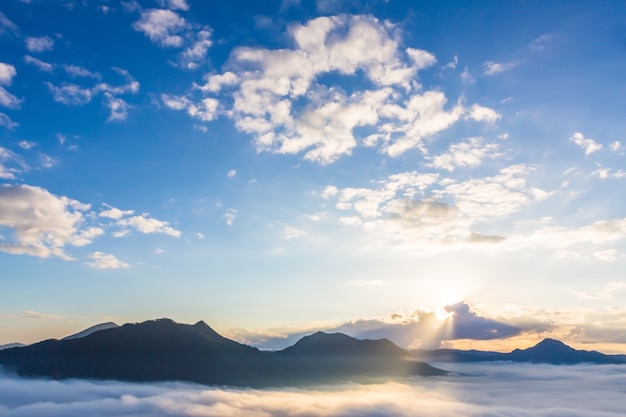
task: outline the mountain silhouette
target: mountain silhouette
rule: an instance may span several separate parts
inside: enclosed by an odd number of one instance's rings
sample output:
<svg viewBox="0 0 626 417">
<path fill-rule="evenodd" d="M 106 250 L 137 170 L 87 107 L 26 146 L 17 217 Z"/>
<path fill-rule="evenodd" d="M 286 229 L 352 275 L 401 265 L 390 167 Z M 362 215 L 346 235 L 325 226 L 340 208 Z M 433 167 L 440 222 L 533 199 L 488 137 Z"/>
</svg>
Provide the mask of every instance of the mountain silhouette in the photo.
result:
<svg viewBox="0 0 626 417">
<path fill-rule="evenodd" d="M 8 344 L 0 345 L 0 350 L 8 349 L 17 347 L 21 347 L 25 346 L 24 344 L 20 343 L 10 343 Z"/>
<path fill-rule="evenodd" d="M 558 340 L 546 338 L 534 346 L 526 349 L 516 349 L 508 353 L 490 352 L 471 350 L 440 349 L 436 350 L 412 350 L 413 355 L 421 360 L 449 362 L 507 361 L 535 363 L 542 363 L 560 365 L 585 363 L 600 364 L 626 364 L 626 355 L 608 355 L 595 351 L 577 350 Z"/>
<path fill-rule="evenodd" d="M 104 330 L 111 328 L 116 328 L 120 326 L 115 323 L 111 322 L 107 322 L 92 326 L 84 330 L 66 337 L 60 340 L 70 340 L 85 337 L 97 331 Z"/>
<path fill-rule="evenodd" d="M 43 376 L 56 379 L 69 378 L 89 378 L 134 381 L 158 381 L 177 380 L 211 384 L 255 387 L 356 381 L 356 382 L 403 377 L 413 375 L 443 375 L 447 372 L 408 357 L 406 352 L 387 340 L 358 340 L 342 334 L 330 335 L 319 333 L 304 338 L 290 348 L 277 352 L 262 352 L 255 348 L 223 337 L 202 321 L 193 325 L 179 324 L 167 318 L 95 331 L 83 337 L 60 340 L 47 340 L 28 346 L 0 351 L 0 363 L 23 376 Z"/>
</svg>

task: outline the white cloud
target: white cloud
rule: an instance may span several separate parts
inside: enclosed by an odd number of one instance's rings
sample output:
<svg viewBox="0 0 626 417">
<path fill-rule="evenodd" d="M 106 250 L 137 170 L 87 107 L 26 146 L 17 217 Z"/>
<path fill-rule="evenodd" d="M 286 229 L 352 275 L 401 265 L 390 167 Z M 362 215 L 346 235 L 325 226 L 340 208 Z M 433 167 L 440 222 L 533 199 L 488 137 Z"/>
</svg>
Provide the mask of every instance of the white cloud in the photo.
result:
<svg viewBox="0 0 626 417">
<path fill-rule="evenodd" d="M 620 141 L 613 141 L 610 146 L 610 150 L 615 152 L 621 149 L 622 146 Z"/>
<path fill-rule="evenodd" d="M 46 51 L 52 50 L 54 46 L 54 40 L 47 36 L 42 37 L 30 37 L 26 38 L 26 46 L 29 51 L 33 53 L 38 53 Z"/>
<path fill-rule="evenodd" d="M 48 82 L 46 84 L 53 95 L 54 101 L 70 106 L 78 106 L 86 104 L 90 102 L 93 96 L 91 90 L 75 84 L 64 84 L 59 87 L 57 87 Z"/>
<path fill-rule="evenodd" d="M 492 109 L 478 105 L 479 104 L 473 104 L 470 109 L 468 114 L 466 115 L 466 119 L 474 120 L 480 122 L 494 123 L 501 118 L 501 115 Z"/>
<path fill-rule="evenodd" d="M 25 63 L 36 66 L 40 71 L 47 72 L 52 72 L 54 68 L 55 67 L 51 64 L 43 61 L 37 58 L 33 57 L 29 55 L 25 55 L 24 60 Z"/>
<path fill-rule="evenodd" d="M 163 47 L 180 47 L 183 43 L 183 38 L 176 34 L 182 30 L 187 26 L 186 20 L 176 13 L 170 10 L 156 9 L 150 9 L 141 12 L 141 17 L 133 26 L 135 30 L 143 32 L 153 42 L 158 44 Z"/>
<path fill-rule="evenodd" d="M 87 256 L 92 260 L 90 262 L 86 262 L 85 264 L 94 268 L 99 269 L 114 269 L 127 268 L 131 266 L 129 264 L 120 260 L 111 254 L 107 254 L 100 252 L 95 252 L 91 253 Z"/>
<path fill-rule="evenodd" d="M 0 87 L 0 106 L 2 106 L 13 109 L 19 108 L 22 101 L 15 96 L 8 92 L 4 87 Z"/>
<path fill-rule="evenodd" d="M 17 143 L 23 149 L 28 150 L 36 146 L 36 143 L 25 140 L 23 140 Z"/>
<path fill-rule="evenodd" d="M 22 318 L 33 319 L 61 319 L 62 317 L 58 315 L 46 313 L 43 313 L 31 310 L 29 310 L 22 312 Z"/>
<path fill-rule="evenodd" d="M 63 196 L 56 196 L 41 188 L 25 185 L 12 186 L 4 185 L 0 187 L 0 225 L 7 227 L 13 231 L 13 242 L 0 244 L 0 251 L 16 254 L 26 254 L 45 258 L 53 256 L 68 260 L 73 258 L 63 250 L 66 245 L 82 246 L 90 243 L 99 232 L 93 228 L 82 228 L 84 218 L 82 214 L 89 206 Z"/>
<path fill-rule="evenodd" d="M 107 206 L 109 208 L 100 212 L 98 216 L 108 218 L 118 220 L 125 216 L 133 215 L 134 214 L 134 210 L 126 210 L 124 211 L 119 209 L 115 207 Z"/>
<path fill-rule="evenodd" d="M 237 211 L 236 209 L 227 209 L 223 216 L 224 220 L 225 218 L 226 224 L 231 227 L 236 217 Z"/>
<path fill-rule="evenodd" d="M 199 232 L 198 232 L 194 235 L 196 235 L 196 238 L 201 239 L 201 240 L 205 238 L 204 234 Z"/>
<path fill-rule="evenodd" d="M 554 35 L 550 34 L 545 34 L 540 36 L 533 40 L 529 46 L 529 49 L 534 52 L 543 51 L 554 38 Z"/>
<path fill-rule="evenodd" d="M 306 235 L 306 231 L 299 229 L 296 228 L 292 226 L 285 226 L 284 230 L 283 232 L 286 239 L 288 240 Z"/>
<path fill-rule="evenodd" d="M 230 178 L 234 178 L 232 177 L 236 176 L 237 172 L 236 170 L 232 169 L 227 173 L 227 177 Z"/>
<path fill-rule="evenodd" d="M 500 63 L 491 61 L 488 61 L 483 64 L 484 70 L 483 74 L 487 76 L 492 76 L 504 72 L 508 71 L 512 69 L 517 66 L 517 62 Z"/>
<path fill-rule="evenodd" d="M 101 75 L 99 73 L 90 71 L 86 68 L 74 65 L 62 65 L 65 72 L 74 78 L 79 77 L 86 78 L 101 79 Z"/>
<path fill-rule="evenodd" d="M 626 178 L 626 171 L 620 169 L 614 172 L 613 172 L 608 168 L 599 168 L 593 172 L 589 175 L 597 177 L 601 179 L 619 179 Z"/>
<path fill-rule="evenodd" d="M 12 121 L 10 117 L 5 114 L 1 112 L 0 113 L 0 126 L 3 126 L 10 130 L 14 129 L 15 128 L 20 125 L 17 123 Z"/>
<path fill-rule="evenodd" d="M 295 417 L 315 416 L 370 417 L 381 416 L 412 417 L 419 410 L 419 417 L 492 416 L 540 417 L 623 417 L 623 388 L 626 383 L 622 365 L 583 365 L 561 366 L 536 364 L 488 363 L 446 364 L 455 375 L 433 378 L 406 378 L 402 380 L 364 384 L 348 383 L 339 385 L 298 388 L 278 388 L 256 389 L 212 387 L 183 383 L 126 383 L 117 381 L 28 379 L 6 373 L 0 374 L 0 414 L 16 417 L 141 416 L 163 417 L 176 416 L 211 417 L 222 416 Z"/>
<path fill-rule="evenodd" d="M 1 12 L 0 13 L 0 35 L 4 34 L 7 30 L 16 33 L 18 32 L 18 27 Z"/>
<path fill-rule="evenodd" d="M 41 165 L 45 168 L 51 168 L 57 165 L 58 164 L 58 160 L 50 156 L 43 153 L 40 153 L 39 158 L 40 156 L 40 161 Z"/>
<path fill-rule="evenodd" d="M 296 46 L 292 49 L 274 50 L 244 47 L 237 48 L 231 53 L 229 71 L 207 76 L 205 85 L 195 87 L 207 94 L 221 92 L 224 87 L 235 87 L 233 107 L 222 112 L 234 120 L 238 130 L 254 135 L 254 143 L 259 151 L 288 154 L 304 153 L 304 158 L 324 165 L 352 152 L 362 139 L 363 144 L 370 146 L 381 144 L 383 151 L 392 156 L 397 156 L 409 149 L 423 147 L 423 139 L 448 128 L 462 116 L 464 109 L 459 103 L 450 110 L 443 109 L 447 100 L 443 92 L 429 91 L 419 94 L 412 92 L 421 88 L 416 78 L 417 71 L 436 64 L 436 57 L 429 52 L 410 48 L 405 50 L 400 49 L 395 27 L 388 22 L 382 22 L 371 16 L 341 16 L 321 17 L 290 28 L 288 33 Z M 207 121 L 216 117 L 218 102 L 209 97 L 198 103 L 193 102 L 187 97 L 164 95 L 160 98 L 169 107 L 176 110 L 186 109 L 191 116 Z M 320 83 L 317 76 L 334 72 L 353 77 L 365 77 L 375 88 L 347 93 Z M 366 138 L 359 138 L 354 134 L 357 127 L 373 127 L 379 132 Z M 482 120 L 492 120 L 494 116 L 483 111 Z"/>
<path fill-rule="evenodd" d="M 110 111 L 110 114 L 107 121 L 125 121 L 128 116 L 128 108 L 130 107 L 127 102 L 122 99 L 115 97 L 108 92 L 104 93 L 106 100 L 106 104 Z"/>
<path fill-rule="evenodd" d="M 15 77 L 17 73 L 14 66 L 12 65 L 0 62 L 0 85 L 10 86 L 14 77 Z"/>
<path fill-rule="evenodd" d="M 584 136 L 581 132 L 576 132 L 570 137 L 570 141 L 571 141 L 585 150 L 585 155 L 589 155 L 597 151 L 601 150 L 603 146 L 592 139 L 586 138 Z"/>
<path fill-rule="evenodd" d="M 181 232 L 171 227 L 168 222 L 162 221 L 147 217 L 144 215 L 139 215 L 128 218 L 118 220 L 117 224 L 125 228 L 132 228 L 144 234 L 161 233 L 177 238 L 181 236 Z"/>
<path fill-rule="evenodd" d="M 222 74 L 217 74 L 211 75 L 206 77 L 206 84 L 202 86 L 198 86 L 202 91 L 209 92 L 219 92 L 223 86 L 229 86 L 236 85 L 239 81 L 239 77 L 233 72 L 228 71 Z"/>
<path fill-rule="evenodd" d="M 181 10 L 185 11 L 189 10 L 189 6 L 186 0 L 167 0 L 167 7 L 168 7 L 173 10 Z"/>
<path fill-rule="evenodd" d="M 451 171 L 458 167 L 476 167 L 481 165 L 483 160 L 488 157 L 494 158 L 500 155 L 496 153 L 498 146 L 492 143 L 485 144 L 483 138 L 469 138 L 467 141 L 450 145 L 448 152 L 434 157 L 432 163 L 427 164 L 427 166 L 444 169 Z"/>
<path fill-rule="evenodd" d="M 184 67 L 188 69 L 196 69 L 206 58 L 207 52 L 213 43 L 211 39 L 211 31 L 207 28 L 198 31 L 195 35 L 196 38 L 192 45 L 184 49 L 180 55 L 180 59 Z"/>
</svg>

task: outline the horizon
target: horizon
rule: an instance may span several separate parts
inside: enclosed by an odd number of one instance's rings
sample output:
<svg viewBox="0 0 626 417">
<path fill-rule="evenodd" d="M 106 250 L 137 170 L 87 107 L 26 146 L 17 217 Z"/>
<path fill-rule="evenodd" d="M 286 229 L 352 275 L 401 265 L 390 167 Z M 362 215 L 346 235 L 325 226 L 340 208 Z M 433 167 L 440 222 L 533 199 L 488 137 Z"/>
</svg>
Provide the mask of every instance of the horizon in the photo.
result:
<svg viewBox="0 0 626 417">
<path fill-rule="evenodd" d="M 578 349 L 626 354 L 626 211 L 622 196 L 626 178 L 626 9 L 621 1 L 498 2 L 378 0 L 306 0 L 238 1 L 225 4 L 195 0 L 109 0 L 79 1 L 6 0 L 0 8 L 0 344 L 27 343 L 70 335 L 101 322 L 138 322 L 163 316 L 185 324 L 201 318 L 219 333 L 254 346 L 272 346 L 318 330 L 341 332 L 357 338 L 387 338 L 403 348 L 448 348 L 511 351 L 552 337 Z"/>
</svg>

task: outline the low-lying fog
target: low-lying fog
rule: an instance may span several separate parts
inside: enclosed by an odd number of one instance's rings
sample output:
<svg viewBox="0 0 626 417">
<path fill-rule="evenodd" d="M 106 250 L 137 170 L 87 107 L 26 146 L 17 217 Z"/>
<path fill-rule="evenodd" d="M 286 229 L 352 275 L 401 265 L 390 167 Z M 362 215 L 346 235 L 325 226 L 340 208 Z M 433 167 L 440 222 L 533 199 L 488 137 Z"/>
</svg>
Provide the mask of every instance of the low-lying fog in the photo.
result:
<svg viewBox="0 0 626 417">
<path fill-rule="evenodd" d="M 87 416 L 191 416 L 195 417 L 218 416 L 343 416 L 420 416 L 424 417 L 467 416 L 552 416 L 623 416 L 626 393 L 626 365 L 589 365 L 563 366 L 492 363 L 486 364 L 438 365 L 465 375 L 436 378 L 417 378 L 396 382 L 368 385 L 325 386 L 314 389 L 276 389 L 260 390 L 211 387 L 180 383 L 145 384 L 82 380 L 55 381 L 38 379 L 25 379 L 0 371 L 0 416 L 82 417 Z"/>
</svg>

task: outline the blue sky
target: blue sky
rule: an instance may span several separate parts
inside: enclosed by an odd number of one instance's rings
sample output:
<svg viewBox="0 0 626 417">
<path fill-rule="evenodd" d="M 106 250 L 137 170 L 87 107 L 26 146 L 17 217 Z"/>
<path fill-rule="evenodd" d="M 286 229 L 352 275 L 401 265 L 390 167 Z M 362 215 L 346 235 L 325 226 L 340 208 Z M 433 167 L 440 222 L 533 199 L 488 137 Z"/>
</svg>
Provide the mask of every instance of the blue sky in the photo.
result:
<svg viewBox="0 0 626 417">
<path fill-rule="evenodd" d="M 626 141 L 626 11 L 619 1 L 488 2 L 448 1 L 318 1 L 231 2 L 225 5 L 192 0 L 8 1 L 0 5 L 0 343 L 60 337 L 101 321 L 130 322 L 165 316 L 185 323 L 203 319 L 224 334 L 270 348 L 311 329 L 341 330 L 356 335 L 388 336 L 404 345 L 513 346 L 552 336 L 583 346 L 620 350 L 626 341 L 626 212 L 623 205 Z"/>
</svg>

